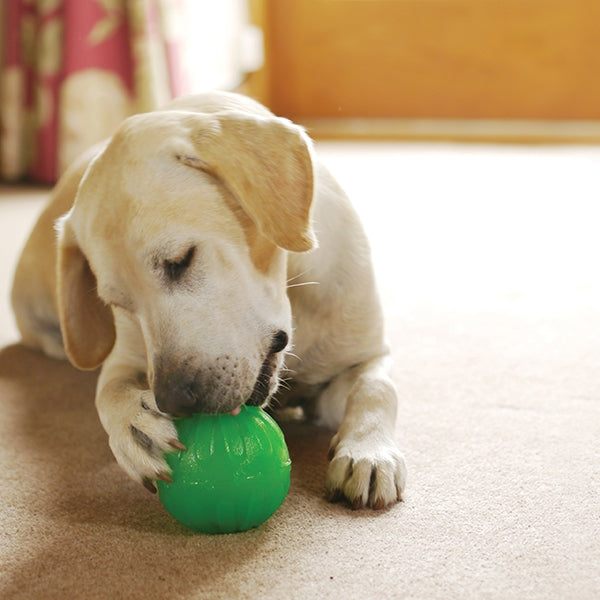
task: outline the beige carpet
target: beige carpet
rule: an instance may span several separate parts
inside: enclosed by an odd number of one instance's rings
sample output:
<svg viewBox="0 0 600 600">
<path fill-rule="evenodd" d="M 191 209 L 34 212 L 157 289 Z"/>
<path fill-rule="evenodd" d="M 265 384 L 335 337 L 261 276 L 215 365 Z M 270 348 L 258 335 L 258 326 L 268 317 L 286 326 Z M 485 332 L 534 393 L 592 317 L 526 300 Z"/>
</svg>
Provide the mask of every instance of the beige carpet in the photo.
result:
<svg viewBox="0 0 600 600">
<path fill-rule="evenodd" d="M 95 377 L 19 347 L 6 296 L 14 261 L 39 206 L 39 192 L 4 187 L 0 196 L 0 392 L 0 596 L 3 600 L 265 598 L 560 599 L 600 598 L 600 289 L 598 215 L 600 148 L 513 148 L 321 143 L 322 154 L 356 200 L 371 233 L 395 357 L 394 378 L 402 394 L 397 434 L 410 466 L 405 501 L 384 513 L 354 512 L 323 500 L 329 432 L 305 425 L 284 426 L 293 462 L 291 490 L 282 508 L 258 530 L 227 536 L 189 534 L 163 511 L 157 499 L 128 480 L 113 461 L 93 407 Z"/>
</svg>

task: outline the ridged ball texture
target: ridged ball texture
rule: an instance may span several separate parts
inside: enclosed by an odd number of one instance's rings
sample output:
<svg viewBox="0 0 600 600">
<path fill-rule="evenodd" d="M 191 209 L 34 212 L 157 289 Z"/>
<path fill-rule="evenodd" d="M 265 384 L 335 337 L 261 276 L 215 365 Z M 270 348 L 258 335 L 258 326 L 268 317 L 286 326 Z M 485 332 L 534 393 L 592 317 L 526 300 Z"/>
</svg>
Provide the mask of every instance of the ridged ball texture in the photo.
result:
<svg viewBox="0 0 600 600">
<path fill-rule="evenodd" d="M 165 458 L 172 470 L 173 483 L 158 481 L 159 497 L 166 510 L 177 520 L 192 530 L 205 533 L 230 533 L 248 530 L 266 521 L 282 504 L 289 490 L 291 462 L 282 432 L 274 420 L 259 407 L 242 407 L 241 413 L 236 416 L 228 414 L 199 414 L 175 421 L 180 441 L 186 446 L 186 450 L 168 453 Z"/>
</svg>

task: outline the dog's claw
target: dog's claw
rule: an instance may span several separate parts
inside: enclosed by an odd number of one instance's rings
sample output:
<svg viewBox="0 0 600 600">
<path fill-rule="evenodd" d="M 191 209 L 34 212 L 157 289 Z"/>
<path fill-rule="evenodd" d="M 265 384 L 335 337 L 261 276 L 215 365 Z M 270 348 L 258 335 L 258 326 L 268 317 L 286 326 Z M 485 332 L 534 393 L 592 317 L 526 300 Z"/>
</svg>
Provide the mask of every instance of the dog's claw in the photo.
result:
<svg viewBox="0 0 600 600">
<path fill-rule="evenodd" d="M 336 489 L 331 489 L 326 491 L 326 500 L 331 503 L 336 503 L 342 501 L 344 497 L 343 493 L 340 490 Z"/>
<path fill-rule="evenodd" d="M 352 510 L 358 510 L 362 508 L 363 506 L 362 498 L 360 496 L 356 498 L 351 502 L 351 506 Z"/>
<path fill-rule="evenodd" d="M 156 476 L 156 478 L 161 480 L 167 483 L 173 483 L 173 479 L 167 474 L 163 472 L 158 472 Z"/>
<path fill-rule="evenodd" d="M 375 510 L 381 510 L 386 507 L 385 501 L 383 498 L 379 498 L 372 504 L 372 508 Z"/>
<path fill-rule="evenodd" d="M 142 482 L 144 486 L 150 493 L 155 494 L 157 493 L 157 489 L 153 482 L 148 478 L 144 478 Z"/>
<path fill-rule="evenodd" d="M 186 450 L 186 446 L 179 441 L 179 440 L 172 438 L 170 439 L 169 439 L 167 443 L 172 447 L 180 451 L 184 451 Z"/>
</svg>

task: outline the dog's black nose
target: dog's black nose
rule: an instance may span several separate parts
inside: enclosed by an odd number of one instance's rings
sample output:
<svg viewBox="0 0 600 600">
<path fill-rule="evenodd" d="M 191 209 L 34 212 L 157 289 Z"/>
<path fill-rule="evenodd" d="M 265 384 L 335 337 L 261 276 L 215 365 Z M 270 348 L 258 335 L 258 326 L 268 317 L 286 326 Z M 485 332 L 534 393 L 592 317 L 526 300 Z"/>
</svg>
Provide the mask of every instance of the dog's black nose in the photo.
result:
<svg viewBox="0 0 600 600">
<path fill-rule="evenodd" d="M 275 333 L 272 339 L 270 350 L 271 354 L 279 353 L 285 349 L 289 341 L 289 336 L 284 330 L 280 330 L 276 333 Z"/>
</svg>

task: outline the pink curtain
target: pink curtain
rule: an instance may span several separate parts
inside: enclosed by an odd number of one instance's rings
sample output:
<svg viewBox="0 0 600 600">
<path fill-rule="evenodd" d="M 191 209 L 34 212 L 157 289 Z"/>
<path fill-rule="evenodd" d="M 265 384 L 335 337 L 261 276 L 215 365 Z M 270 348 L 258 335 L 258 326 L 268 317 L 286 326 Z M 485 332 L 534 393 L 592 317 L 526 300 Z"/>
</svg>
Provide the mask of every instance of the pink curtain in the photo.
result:
<svg viewBox="0 0 600 600">
<path fill-rule="evenodd" d="M 188 92 L 181 68 L 181 42 L 170 23 L 174 22 L 183 0 L 3 0 L 1 19 L 2 66 L 0 86 L 0 172 L 3 179 L 14 180 L 25 178 L 46 183 L 54 182 L 67 165 L 86 148 L 110 135 L 122 120 L 130 114 L 151 110 L 165 103 L 172 97 Z"/>
</svg>

